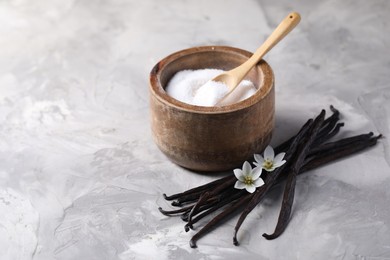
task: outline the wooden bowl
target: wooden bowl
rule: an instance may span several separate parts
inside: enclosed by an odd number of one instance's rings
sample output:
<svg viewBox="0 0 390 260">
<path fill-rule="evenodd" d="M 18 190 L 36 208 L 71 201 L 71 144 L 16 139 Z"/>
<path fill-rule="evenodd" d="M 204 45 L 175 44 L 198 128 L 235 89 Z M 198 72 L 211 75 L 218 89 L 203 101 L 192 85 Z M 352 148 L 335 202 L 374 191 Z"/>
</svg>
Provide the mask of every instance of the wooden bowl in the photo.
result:
<svg viewBox="0 0 390 260">
<path fill-rule="evenodd" d="M 274 107 L 275 103 L 274 86 L 274 76 L 271 68 L 265 61 L 261 61 L 251 70 L 246 79 L 251 80 L 258 89 L 254 95 L 247 99 L 237 103 L 221 107 L 207 107 L 190 105 L 179 101 L 169 96 L 164 89 L 169 81 L 176 72 L 187 69 L 198 69 L 213 68 L 225 70 L 229 70 L 241 64 L 253 54 L 244 50 L 231 47 L 219 46 L 205 46 L 187 49 L 174 53 L 157 63 L 150 73 L 150 109 L 152 133 L 154 140 L 161 151 L 173 162 L 188 169 L 199 171 L 224 171 L 242 165 L 244 161 L 250 159 L 254 153 L 261 153 L 270 141 L 274 124 Z"/>
</svg>

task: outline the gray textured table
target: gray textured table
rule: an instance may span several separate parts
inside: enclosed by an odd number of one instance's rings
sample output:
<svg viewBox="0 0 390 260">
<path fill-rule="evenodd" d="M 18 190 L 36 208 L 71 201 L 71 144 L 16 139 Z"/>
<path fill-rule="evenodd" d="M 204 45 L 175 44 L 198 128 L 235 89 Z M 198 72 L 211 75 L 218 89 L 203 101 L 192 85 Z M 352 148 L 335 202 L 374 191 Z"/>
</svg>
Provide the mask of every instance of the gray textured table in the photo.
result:
<svg viewBox="0 0 390 260">
<path fill-rule="evenodd" d="M 148 118 L 148 74 L 154 64 L 172 52 L 198 45 L 227 45 L 254 51 L 285 15 L 294 9 L 302 14 L 302 22 L 295 31 L 265 57 L 276 73 L 276 128 L 272 143 L 276 144 L 296 131 L 303 122 L 331 104 L 340 109 L 345 126 L 341 135 L 345 136 L 372 131 L 390 136 L 390 50 L 389 15 L 390 1 L 378 0 L 272 1 L 255 0 L 233 1 L 178 1 L 131 1 L 119 0 L 109 1 L 16 0 L 0 2 L 0 259 L 236 259 L 245 257 L 251 259 L 390 259 L 390 160 L 389 139 L 385 138 L 373 149 L 308 173 L 298 179 L 293 215 L 286 232 L 277 240 L 267 241 L 261 237 L 261 233 L 273 231 L 278 215 L 281 190 L 276 189 L 265 201 L 250 214 L 239 235 L 241 246 L 232 246 L 233 220 L 199 240 L 197 249 L 190 249 L 188 242 L 192 233 L 185 233 L 181 220 L 161 216 L 156 207 L 166 204 L 160 195 L 164 192 L 171 194 L 217 178 L 192 173 L 169 162 L 152 142 Z"/>
</svg>

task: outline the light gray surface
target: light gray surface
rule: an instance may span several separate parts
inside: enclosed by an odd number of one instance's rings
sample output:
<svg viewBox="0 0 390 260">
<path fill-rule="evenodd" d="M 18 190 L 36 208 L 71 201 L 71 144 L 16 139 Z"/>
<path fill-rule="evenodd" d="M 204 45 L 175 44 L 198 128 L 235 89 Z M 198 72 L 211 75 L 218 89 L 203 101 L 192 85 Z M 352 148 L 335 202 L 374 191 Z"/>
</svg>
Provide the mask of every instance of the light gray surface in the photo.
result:
<svg viewBox="0 0 390 260">
<path fill-rule="evenodd" d="M 191 173 L 171 163 L 161 154 L 152 141 L 148 119 L 148 73 L 156 62 L 174 51 L 200 45 L 228 45 L 254 51 L 284 16 L 293 9 L 301 13 L 302 21 L 296 30 L 266 56 L 276 75 L 276 128 L 273 143 L 277 143 L 297 130 L 305 120 L 332 104 L 341 110 L 346 124 L 342 136 L 372 131 L 390 136 L 390 90 L 389 79 L 390 65 L 389 0 L 266 1 L 262 0 L 226 1 L 183 1 L 175 0 L 153 1 L 113 1 L 13 0 L 0 3 L 0 259 L 244 259 L 390 259 L 390 166 L 389 138 L 385 138 L 373 149 L 311 172 L 298 179 L 294 212 L 286 232 L 278 240 L 266 241 L 260 234 L 273 231 L 279 211 L 280 190 L 276 190 L 250 214 L 239 235 L 240 247 L 232 246 L 233 220 L 198 241 L 199 249 L 190 249 L 188 242 L 192 233 L 185 233 L 180 219 L 163 217 L 156 208 L 166 204 L 160 194 L 178 192 L 217 178 Z"/>
</svg>

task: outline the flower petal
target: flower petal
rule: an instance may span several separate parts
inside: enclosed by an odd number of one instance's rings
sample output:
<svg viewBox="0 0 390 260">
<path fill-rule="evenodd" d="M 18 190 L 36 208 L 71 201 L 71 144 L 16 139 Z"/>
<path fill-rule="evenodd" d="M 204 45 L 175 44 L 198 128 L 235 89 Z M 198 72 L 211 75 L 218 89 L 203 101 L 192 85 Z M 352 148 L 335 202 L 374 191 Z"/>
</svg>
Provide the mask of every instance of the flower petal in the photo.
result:
<svg viewBox="0 0 390 260">
<path fill-rule="evenodd" d="M 243 165 L 243 167 L 242 171 L 244 176 L 246 176 L 250 174 L 252 170 L 252 168 L 249 162 L 247 161 L 245 161 Z"/>
<path fill-rule="evenodd" d="M 259 154 L 254 154 L 254 158 L 256 162 L 254 163 L 256 166 L 261 165 L 264 163 L 264 158 Z"/>
<path fill-rule="evenodd" d="M 255 187 L 259 187 L 264 185 L 265 183 L 262 178 L 260 178 L 256 180 L 253 184 Z"/>
<path fill-rule="evenodd" d="M 264 153 L 264 159 L 266 160 L 268 159 L 272 161 L 274 160 L 274 151 L 272 147 L 268 145 L 265 150 Z"/>
<path fill-rule="evenodd" d="M 262 168 L 268 172 L 271 172 L 275 170 L 275 165 L 272 165 L 272 167 L 269 167 L 267 168 L 264 167 Z"/>
<path fill-rule="evenodd" d="M 252 185 L 246 185 L 245 189 L 246 187 L 246 189 L 249 193 L 253 193 L 256 189 L 256 187 Z"/>
<path fill-rule="evenodd" d="M 236 181 L 235 186 L 234 184 L 234 188 L 238 189 L 242 189 L 246 188 L 246 185 L 242 182 L 240 181 Z"/>
<path fill-rule="evenodd" d="M 277 163 L 282 161 L 285 155 L 285 153 L 283 152 L 281 153 L 279 153 L 279 154 L 275 156 L 274 160 L 274 164 L 278 164 Z"/>
<path fill-rule="evenodd" d="M 235 169 L 233 170 L 234 174 L 238 180 L 243 181 L 244 181 L 244 177 L 243 173 L 241 169 Z"/>
<path fill-rule="evenodd" d="M 260 167 L 255 167 L 252 171 L 252 180 L 257 180 L 260 176 L 262 172 L 262 168 Z"/>
<path fill-rule="evenodd" d="M 281 161 L 277 162 L 274 163 L 273 168 L 277 168 L 281 166 L 287 162 L 284 160 Z"/>
<path fill-rule="evenodd" d="M 259 166 L 256 166 L 253 170 L 257 169 L 257 170 L 260 170 L 260 176 L 261 174 L 263 169 L 262 165 L 257 165 Z M 260 168 L 258 169 L 256 168 Z"/>
</svg>

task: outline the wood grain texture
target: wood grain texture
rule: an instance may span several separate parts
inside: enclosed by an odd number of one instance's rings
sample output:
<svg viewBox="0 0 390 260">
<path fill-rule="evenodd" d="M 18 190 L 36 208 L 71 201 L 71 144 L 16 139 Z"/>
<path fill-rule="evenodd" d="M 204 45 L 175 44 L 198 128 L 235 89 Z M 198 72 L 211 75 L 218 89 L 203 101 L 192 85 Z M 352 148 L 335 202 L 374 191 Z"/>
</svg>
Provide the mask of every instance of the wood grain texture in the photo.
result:
<svg viewBox="0 0 390 260">
<path fill-rule="evenodd" d="M 274 124 L 274 107 L 275 101 L 273 72 L 269 65 L 262 60 L 249 72 L 246 78 L 252 81 L 259 90 L 251 97 L 243 101 L 231 105 L 220 107 L 203 107 L 186 104 L 170 97 L 164 89 L 170 78 L 177 72 L 184 69 L 197 69 L 214 68 L 228 70 L 242 63 L 251 56 L 250 52 L 230 47 L 218 46 L 205 46 L 192 48 L 177 52 L 160 61 L 152 70 L 150 76 L 150 96 L 151 124 L 153 137 L 160 150 L 172 161 L 188 169 L 207 172 L 228 170 L 240 165 L 246 160 L 252 157 L 254 153 L 261 152 L 270 141 Z"/>
</svg>

